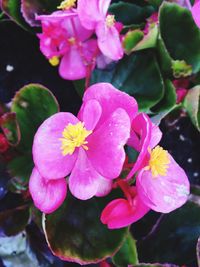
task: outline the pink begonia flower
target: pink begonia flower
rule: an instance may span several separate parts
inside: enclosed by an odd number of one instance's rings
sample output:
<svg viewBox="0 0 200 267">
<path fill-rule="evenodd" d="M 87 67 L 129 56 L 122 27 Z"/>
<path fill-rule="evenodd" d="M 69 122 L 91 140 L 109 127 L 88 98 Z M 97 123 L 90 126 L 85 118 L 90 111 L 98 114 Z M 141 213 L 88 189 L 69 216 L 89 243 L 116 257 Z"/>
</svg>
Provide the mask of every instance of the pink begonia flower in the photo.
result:
<svg viewBox="0 0 200 267">
<path fill-rule="evenodd" d="M 118 90 L 111 85 L 106 83 L 99 83 L 88 88 L 83 98 L 83 103 L 77 119 L 72 113 L 61 112 L 56 114 L 45 120 L 38 130 L 34 138 L 33 147 L 33 157 L 35 166 L 39 173 L 38 177 L 34 179 L 35 173 L 32 174 L 30 186 L 30 190 L 37 207 L 42 210 L 41 191 L 43 186 L 48 195 L 48 189 L 51 190 L 51 182 L 62 181 L 63 178 L 70 174 L 68 183 L 71 193 L 76 197 L 83 200 L 89 199 L 94 196 L 103 196 L 109 193 L 112 187 L 112 180 L 118 177 L 121 172 L 125 158 L 125 154 L 124 147 L 130 135 L 130 124 L 137 112 L 137 104 L 134 98 Z M 51 205 L 55 208 L 55 204 L 49 200 Z"/>
<path fill-rule="evenodd" d="M 120 60 L 123 56 L 123 50 L 120 38 L 119 29 L 119 25 L 116 25 L 114 15 L 109 15 L 107 13 L 111 0 L 79 0 L 77 4 L 77 9 L 79 17 L 81 22 L 84 27 L 90 30 L 95 30 L 97 36 L 97 40 L 99 48 L 104 55 L 114 60 Z"/>
<path fill-rule="evenodd" d="M 37 16 L 37 20 L 41 20 L 42 26 L 42 33 L 38 35 L 40 42 L 40 48 L 42 52 L 49 60 L 51 64 L 55 66 L 59 64 L 60 60 L 59 72 L 61 76 L 65 79 L 72 80 L 80 79 L 86 77 L 88 65 L 92 63 L 93 59 L 98 53 L 97 41 L 93 39 L 89 39 L 94 32 L 85 28 L 81 25 L 79 18 L 76 13 L 68 10 L 63 11 L 57 11 L 49 15 L 45 15 Z"/>
<path fill-rule="evenodd" d="M 154 138 L 153 147 L 149 147 L 146 151 L 146 156 L 145 161 L 141 162 L 140 169 L 143 165 L 143 167 L 138 173 L 136 180 L 136 185 L 138 194 L 146 206 L 158 212 L 167 213 L 172 211 L 183 205 L 187 200 L 189 193 L 189 182 L 187 177 L 183 169 L 179 166 L 168 152 L 161 147 L 157 146 L 156 138 L 159 143 L 160 136 L 160 132 L 154 128 L 152 134 L 152 138 Z M 153 134 L 158 135 L 158 137 L 154 137 Z M 149 143 L 152 144 L 152 141 Z"/>
<path fill-rule="evenodd" d="M 101 215 L 101 221 L 103 224 L 107 224 L 108 228 L 111 229 L 116 229 L 120 228 L 125 227 L 137 221 L 143 217 L 150 209 L 150 208 L 145 205 L 138 195 L 136 189 L 136 187 L 132 186 L 125 185 L 122 185 L 128 187 L 124 190 L 126 191 L 126 195 L 129 194 L 129 195 L 126 199 L 122 198 L 116 199 L 110 202 L 104 209 Z M 122 179 L 121 183 L 125 183 Z"/>
<path fill-rule="evenodd" d="M 187 79 L 180 79 L 178 80 L 174 80 L 173 83 L 174 87 L 175 85 L 176 91 L 176 97 L 177 95 L 176 103 L 178 104 L 182 102 L 187 94 L 188 90 L 187 90 L 189 87 L 189 80 Z"/>
<path fill-rule="evenodd" d="M 54 179 L 50 180 L 46 179 L 41 176 L 36 168 L 34 168 L 31 175 L 29 183 L 29 187 L 30 193 L 33 199 L 35 206 L 39 208 L 42 212 L 46 213 L 50 213 L 56 210 L 63 202 L 66 196 L 67 192 L 67 186 L 66 179 L 63 178 L 55 180 Z"/>
<path fill-rule="evenodd" d="M 198 27 L 200 28 L 200 0 L 195 0 L 195 2 L 192 8 L 191 9 L 192 15 L 195 22 Z"/>
<path fill-rule="evenodd" d="M 143 31 L 146 36 L 149 32 L 150 30 L 150 29 L 154 27 L 154 26 L 158 24 L 158 12 L 154 12 L 146 21 L 147 21 L 145 27 Z"/>
</svg>

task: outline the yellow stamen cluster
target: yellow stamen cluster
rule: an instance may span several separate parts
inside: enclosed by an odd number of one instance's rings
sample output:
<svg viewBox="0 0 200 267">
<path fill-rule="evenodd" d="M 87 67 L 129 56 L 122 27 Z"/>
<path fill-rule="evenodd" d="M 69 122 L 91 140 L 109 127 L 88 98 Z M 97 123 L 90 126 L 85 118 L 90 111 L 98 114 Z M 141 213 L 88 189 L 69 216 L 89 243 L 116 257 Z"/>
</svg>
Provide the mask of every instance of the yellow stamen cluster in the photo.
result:
<svg viewBox="0 0 200 267">
<path fill-rule="evenodd" d="M 53 66 L 57 66 L 59 63 L 60 62 L 59 57 L 55 56 L 53 56 L 50 60 L 49 58 L 49 63 Z"/>
<path fill-rule="evenodd" d="M 88 131 L 84 126 L 84 123 L 82 122 L 78 122 L 78 123 L 74 125 L 70 123 L 67 125 L 62 133 L 62 138 L 60 138 L 61 142 L 61 148 L 63 156 L 70 155 L 72 155 L 77 147 L 82 147 L 86 150 L 88 150 L 86 138 L 92 133 L 92 131 Z"/>
<path fill-rule="evenodd" d="M 68 42 L 72 45 L 76 44 L 76 39 L 74 37 L 70 37 L 68 40 Z"/>
<path fill-rule="evenodd" d="M 107 15 L 106 20 L 106 26 L 109 28 L 113 26 L 114 26 L 115 22 L 115 16 L 113 15 Z"/>
<path fill-rule="evenodd" d="M 146 170 L 151 170 L 152 174 L 153 177 L 162 176 L 166 176 L 168 167 L 169 167 L 168 165 L 170 162 L 169 155 L 168 157 L 168 152 L 161 147 L 160 146 L 156 146 L 151 152 L 150 150 L 150 157 L 149 164 L 146 168 Z"/>
<path fill-rule="evenodd" d="M 62 1 L 60 5 L 57 7 L 58 9 L 67 10 L 75 6 L 76 0 L 66 0 Z"/>
</svg>

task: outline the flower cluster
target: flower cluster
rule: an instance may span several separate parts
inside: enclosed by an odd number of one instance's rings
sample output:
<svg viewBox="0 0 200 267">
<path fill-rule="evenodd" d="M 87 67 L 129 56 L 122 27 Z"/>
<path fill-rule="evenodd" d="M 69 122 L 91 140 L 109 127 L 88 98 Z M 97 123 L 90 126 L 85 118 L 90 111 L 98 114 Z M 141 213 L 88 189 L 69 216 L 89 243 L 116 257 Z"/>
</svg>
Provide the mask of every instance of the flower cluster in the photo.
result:
<svg viewBox="0 0 200 267">
<path fill-rule="evenodd" d="M 162 135 L 158 127 L 154 125 L 146 114 L 138 112 L 137 102 L 134 98 L 118 90 L 108 83 L 100 83 L 90 86 L 85 92 L 82 105 L 77 117 L 70 113 L 64 112 L 57 113 L 46 120 L 39 128 L 35 136 L 33 146 L 33 157 L 35 165 L 30 180 L 29 189 L 35 204 L 40 210 L 46 213 L 50 213 L 57 209 L 65 199 L 68 185 L 71 192 L 77 199 L 86 200 L 94 196 L 102 197 L 108 194 L 116 184 L 124 191 L 125 198 L 113 200 L 104 210 L 100 220 L 110 228 L 118 228 L 126 226 L 141 218 L 151 209 L 160 212 L 169 212 L 181 206 L 186 202 L 189 191 L 189 184 L 186 174 L 167 151 L 157 145 Z M 138 151 L 138 156 L 125 180 L 120 177 L 126 158 L 125 145 Z M 136 174 L 136 186 L 130 184 Z"/>
<path fill-rule="evenodd" d="M 103 61 L 118 60 L 122 58 L 123 52 L 120 37 L 121 24 L 115 21 L 114 15 L 108 14 L 108 10 L 111 0 L 77 0 L 77 8 L 75 8 L 75 0 L 67 0 L 62 2 L 58 8 L 62 10 L 53 12 L 51 15 L 45 15 L 37 16 L 37 19 L 41 21 L 42 25 L 42 33 L 38 35 L 40 42 L 40 48 L 42 52 L 49 60 L 51 64 L 55 66 L 59 64 L 59 73 L 64 79 L 73 80 L 80 79 L 86 77 L 91 70 L 95 67 L 97 61 L 101 66 Z"/>
</svg>

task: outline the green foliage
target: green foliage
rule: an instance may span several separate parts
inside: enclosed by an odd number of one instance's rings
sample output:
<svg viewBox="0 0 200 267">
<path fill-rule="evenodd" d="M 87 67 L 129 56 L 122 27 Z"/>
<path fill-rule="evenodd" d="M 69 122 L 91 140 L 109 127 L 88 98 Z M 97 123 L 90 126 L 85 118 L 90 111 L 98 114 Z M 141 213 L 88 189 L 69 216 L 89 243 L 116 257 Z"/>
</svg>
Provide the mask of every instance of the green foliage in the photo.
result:
<svg viewBox="0 0 200 267">
<path fill-rule="evenodd" d="M 131 264 L 137 264 L 138 262 L 137 250 L 136 246 L 136 242 L 133 238 L 130 233 L 129 233 L 125 241 L 120 249 L 114 256 L 112 259 L 114 264 L 119 267 L 122 267 L 127 266 Z"/>
<path fill-rule="evenodd" d="M 187 111 L 191 119 L 191 120 L 197 129 L 200 131 L 200 85 L 198 85 L 189 90 L 184 100 L 183 104 Z"/>
<path fill-rule="evenodd" d="M 69 194 L 63 205 L 56 211 L 52 214 L 46 215 L 43 222 L 43 226 L 46 238 L 51 249 L 54 254 L 62 259 L 83 264 L 98 262 L 110 256 L 118 250 L 124 241 L 127 232 L 127 228 L 123 228 L 118 230 L 110 230 L 100 222 L 100 216 L 103 209 L 111 199 L 116 198 L 115 193 L 112 193 L 111 196 L 103 198 L 93 198 L 87 201 L 83 201 L 76 199 Z"/>
<path fill-rule="evenodd" d="M 59 111 L 59 109 L 57 101 L 51 92 L 46 88 L 38 84 L 30 84 L 27 85 L 17 92 L 12 102 L 11 109 L 12 112 L 15 112 L 21 135 L 20 141 L 16 149 L 17 157 L 10 161 L 8 166 L 11 174 L 16 177 L 12 179 L 11 184 L 16 186 L 16 190 L 25 189 L 33 167 L 32 153 L 32 149 L 33 139 L 36 132 L 38 128 L 42 123 L 46 119 L 52 115 Z"/>
</svg>

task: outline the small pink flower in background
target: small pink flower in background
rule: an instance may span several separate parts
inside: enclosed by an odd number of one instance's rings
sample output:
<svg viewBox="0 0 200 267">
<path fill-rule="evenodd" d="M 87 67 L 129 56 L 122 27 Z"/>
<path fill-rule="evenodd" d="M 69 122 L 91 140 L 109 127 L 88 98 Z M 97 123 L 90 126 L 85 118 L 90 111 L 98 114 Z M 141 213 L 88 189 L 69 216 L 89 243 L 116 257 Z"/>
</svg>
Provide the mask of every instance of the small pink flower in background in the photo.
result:
<svg viewBox="0 0 200 267">
<path fill-rule="evenodd" d="M 195 2 L 192 8 L 191 9 L 192 15 L 195 22 L 198 27 L 200 28 L 200 0 L 195 0 Z"/>
<path fill-rule="evenodd" d="M 82 26 L 78 17 L 76 13 L 72 11 L 66 10 L 61 11 L 56 11 L 50 15 L 46 15 L 38 16 L 37 19 L 42 21 L 42 28 L 43 32 L 41 34 L 37 34 L 40 40 L 40 48 L 42 52 L 49 60 L 51 64 L 55 66 L 60 63 L 59 70 L 60 75 L 65 79 L 72 80 L 80 79 L 86 77 L 88 65 L 93 64 L 92 68 L 94 68 L 93 59 L 99 54 L 96 40 L 92 39 L 89 39 L 93 33 L 93 30 L 88 30 Z"/>
<path fill-rule="evenodd" d="M 115 229 L 125 227 L 137 221 L 143 217 L 150 209 L 144 204 L 138 195 L 136 189 L 137 188 L 133 186 L 129 186 L 125 181 L 121 180 L 119 182 L 127 198 L 127 199 L 122 198 L 116 199 L 110 202 L 104 209 L 101 215 L 101 221 L 103 224 L 107 224 L 108 228 L 111 229 Z"/>
<path fill-rule="evenodd" d="M 148 34 L 151 28 L 152 28 L 156 25 L 158 24 L 158 12 L 154 12 L 146 21 L 147 21 L 145 26 L 144 31 L 143 29 L 144 34 Z"/>
<path fill-rule="evenodd" d="M 99 83 L 88 88 L 83 98 L 83 104 L 77 118 L 72 114 L 64 112 L 57 113 L 46 120 L 39 128 L 34 138 L 33 149 L 33 157 L 35 165 L 37 171 L 33 171 L 30 181 L 30 191 L 36 206 L 41 210 L 51 212 L 58 208 L 63 200 L 66 193 L 65 185 L 62 192 L 61 184 L 64 184 L 64 178 L 70 174 L 68 183 L 71 193 L 76 197 L 80 199 L 85 200 L 95 196 L 103 196 L 109 193 L 112 187 L 112 180 L 116 178 L 120 175 L 125 159 L 125 155 L 124 146 L 130 136 L 130 124 L 137 112 L 137 104 L 134 98 L 114 88 L 111 84 L 103 83 Z M 45 198 L 46 202 L 42 201 L 45 195 L 50 197 Z M 57 187 L 60 195 L 56 197 Z"/>
<path fill-rule="evenodd" d="M 97 36 L 97 40 L 99 48 L 104 55 L 113 60 L 120 60 L 123 56 L 123 50 L 121 42 L 120 37 L 119 31 L 121 28 L 115 21 L 114 15 L 107 14 L 107 13 L 111 0 L 79 0 L 77 4 L 77 9 L 79 17 L 81 22 L 84 27 L 90 30 L 95 30 Z"/>
<path fill-rule="evenodd" d="M 178 104 L 182 102 L 187 94 L 188 90 L 187 90 L 189 86 L 189 80 L 187 79 L 181 79 L 177 80 L 174 80 L 173 83 L 174 87 L 175 85 L 177 98 L 176 103 Z"/>
</svg>

